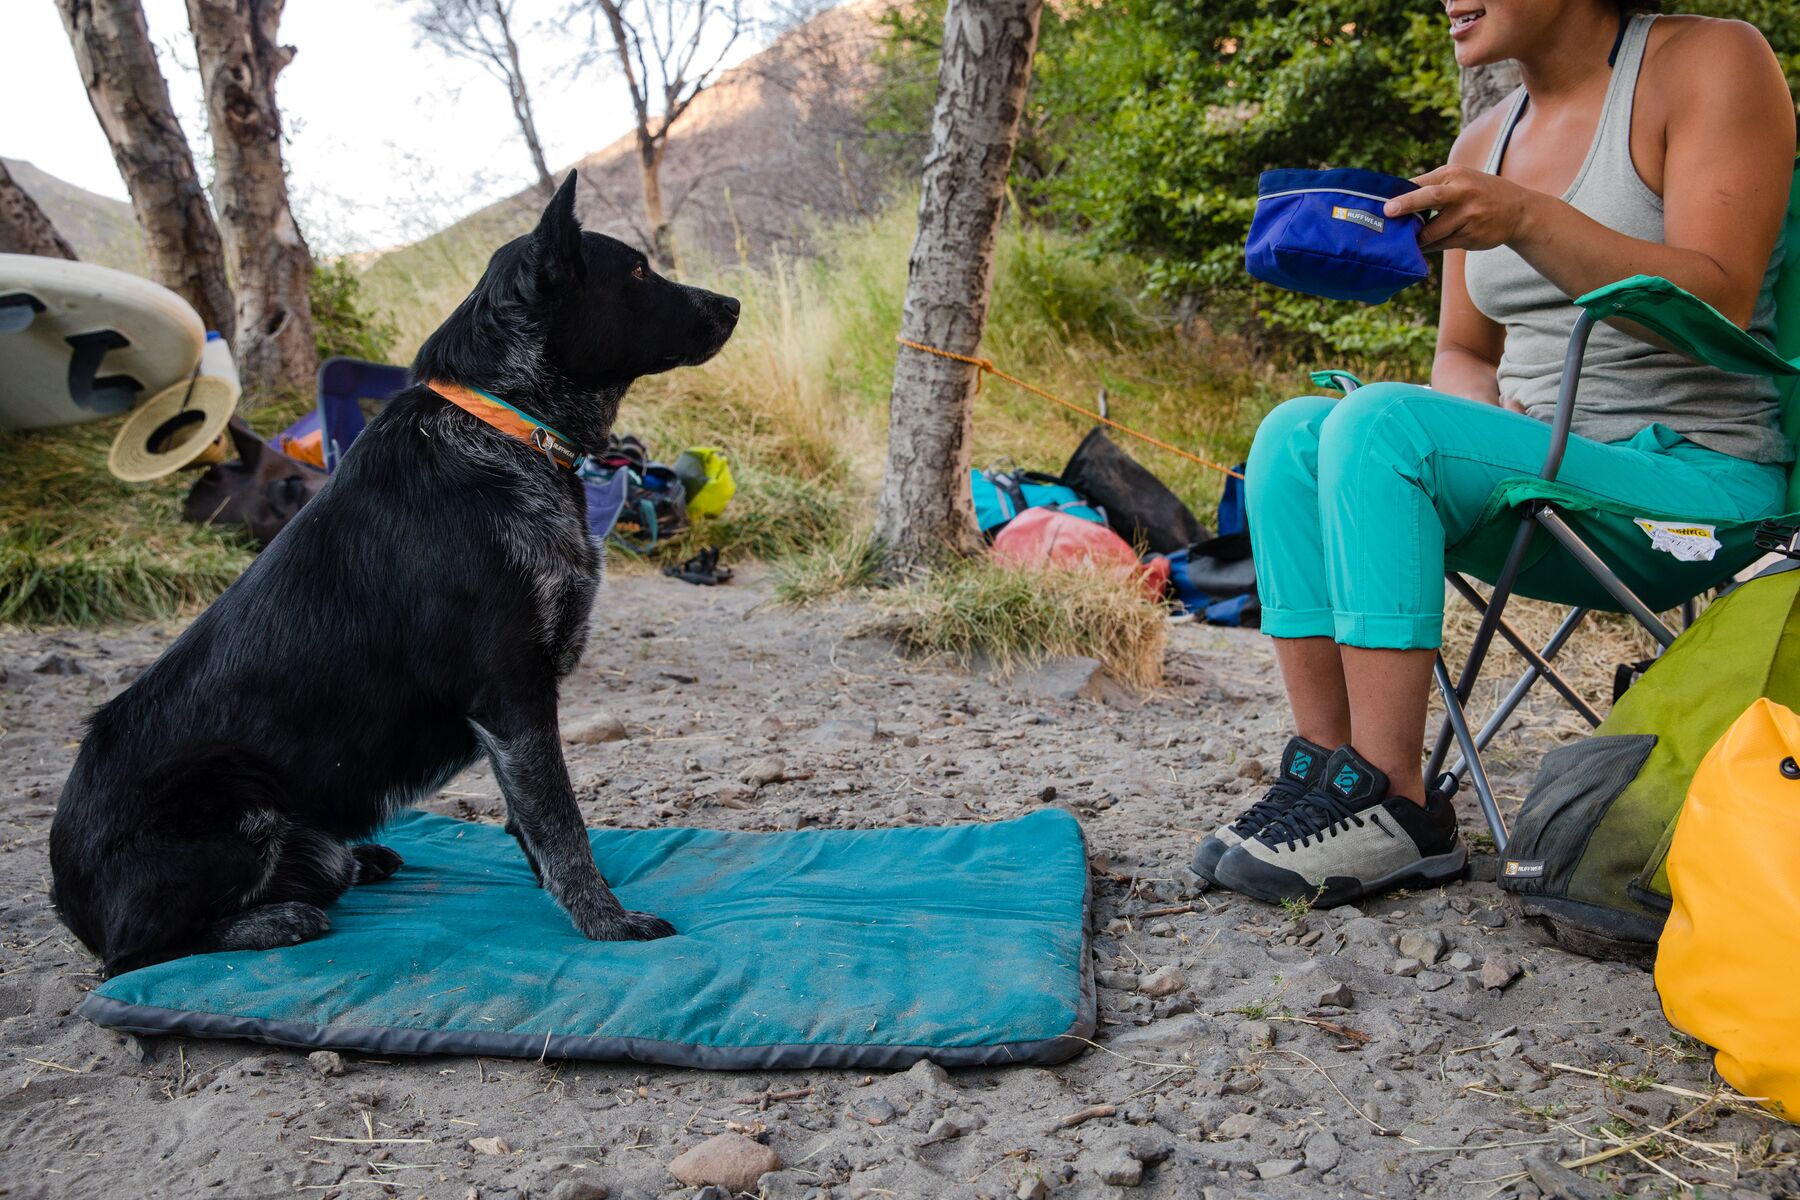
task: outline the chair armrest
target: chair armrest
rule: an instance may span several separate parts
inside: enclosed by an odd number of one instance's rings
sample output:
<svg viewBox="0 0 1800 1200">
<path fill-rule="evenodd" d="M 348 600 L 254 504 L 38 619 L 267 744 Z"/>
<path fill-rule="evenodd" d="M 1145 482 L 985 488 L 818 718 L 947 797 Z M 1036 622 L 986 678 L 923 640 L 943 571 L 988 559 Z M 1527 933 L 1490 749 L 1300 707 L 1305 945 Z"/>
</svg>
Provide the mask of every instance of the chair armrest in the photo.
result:
<svg viewBox="0 0 1800 1200">
<path fill-rule="evenodd" d="M 1800 361 L 1788 361 L 1694 295 L 1661 277 L 1638 275 L 1599 288 L 1576 299 L 1574 303 L 1598 320 L 1623 318 L 1653 332 L 1674 349 L 1691 358 L 1731 373 L 1762 376 L 1800 376 Z"/>
<path fill-rule="evenodd" d="M 1362 385 L 1362 380 L 1349 372 L 1337 369 L 1325 369 L 1311 372 L 1310 377 L 1312 383 L 1316 386 L 1339 391 L 1347 395 Z"/>
</svg>

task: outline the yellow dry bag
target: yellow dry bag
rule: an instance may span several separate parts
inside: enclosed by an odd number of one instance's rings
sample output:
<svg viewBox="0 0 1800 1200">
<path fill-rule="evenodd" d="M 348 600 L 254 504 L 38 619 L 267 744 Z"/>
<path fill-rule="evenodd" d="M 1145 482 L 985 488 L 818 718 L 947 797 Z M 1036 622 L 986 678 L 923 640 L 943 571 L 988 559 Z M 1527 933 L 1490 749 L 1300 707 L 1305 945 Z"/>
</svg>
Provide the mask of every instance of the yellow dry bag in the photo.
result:
<svg viewBox="0 0 1800 1200">
<path fill-rule="evenodd" d="M 1667 862 L 1673 906 L 1659 943 L 1654 977 L 1669 1024 L 1715 1048 L 1717 1073 L 1729 1084 L 1789 1120 L 1800 1120 L 1800 715 L 1764 697 L 1745 711 L 1702 760 L 1676 825 Z"/>
<path fill-rule="evenodd" d="M 716 517 L 722 513 L 735 494 L 735 485 L 728 456 L 720 449 L 709 447 L 693 447 L 683 452 L 674 463 L 674 469 L 686 489 L 690 518 Z"/>
</svg>

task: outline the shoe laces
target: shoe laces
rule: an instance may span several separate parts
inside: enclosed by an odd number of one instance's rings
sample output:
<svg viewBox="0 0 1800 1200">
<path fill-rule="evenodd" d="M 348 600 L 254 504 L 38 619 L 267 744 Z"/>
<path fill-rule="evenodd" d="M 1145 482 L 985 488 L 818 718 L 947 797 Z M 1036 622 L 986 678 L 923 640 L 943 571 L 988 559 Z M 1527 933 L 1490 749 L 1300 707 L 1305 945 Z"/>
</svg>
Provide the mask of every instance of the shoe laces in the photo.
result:
<svg viewBox="0 0 1800 1200">
<path fill-rule="evenodd" d="M 1334 837 L 1345 828 L 1364 826 L 1364 819 L 1360 810 L 1336 796 L 1326 792 L 1308 792 L 1294 805 L 1276 814 L 1258 834 L 1258 839 L 1272 846 L 1278 841 L 1284 842 L 1290 851 L 1296 844 L 1307 847 L 1315 836 L 1322 842 L 1327 836 Z"/>
<path fill-rule="evenodd" d="M 1231 828 L 1242 837 L 1254 836 L 1263 830 L 1266 825 L 1306 795 L 1306 786 L 1284 774 L 1268 788 L 1263 797 L 1248 808 L 1232 823 Z"/>
</svg>

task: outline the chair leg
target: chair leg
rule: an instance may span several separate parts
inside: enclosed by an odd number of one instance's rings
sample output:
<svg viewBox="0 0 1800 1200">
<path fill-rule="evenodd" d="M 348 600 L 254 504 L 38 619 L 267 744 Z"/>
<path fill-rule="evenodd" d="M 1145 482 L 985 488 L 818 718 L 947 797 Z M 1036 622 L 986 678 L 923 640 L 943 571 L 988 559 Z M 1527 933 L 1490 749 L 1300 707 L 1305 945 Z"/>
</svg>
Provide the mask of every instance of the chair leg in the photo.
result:
<svg viewBox="0 0 1800 1200">
<path fill-rule="evenodd" d="M 1523 701 L 1539 679 L 1545 677 L 1536 666 L 1530 666 L 1515 682 L 1512 688 L 1476 736 L 1477 749 L 1484 750 Z M 1554 657 L 1589 610 L 1575 608 L 1564 620 L 1541 653 L 1544 660 Z M 1593 726 L 1599 724 L 1599 717 L 1584 703 L 1578 708 Z M 1470 767 L 1465 759 L 1449 770 L 1451 776 L 1459 779 Z"/>
<path fill-rule="evenodd" d="M 1673 644 L 1677 635 L 1593 552 L 1552 508 L 1545 506 L 1537 514 L 1537 520 L 1601 586 L 1665 648 Z"/>
<path fill-rule="evenodd" d="M 1453 691 L 1460 705 L 1467 700 L 1498 626 L 1502 612 L 1515 584 L 1536 528 L 1530 512 L 1521 520 L 1519 529 L 1492 592 L 1466 659 Z M 1430 780 L 1442 771 L 1453 729 L 1447 719 L 1442 727 L 1425 771 L 1425 779 Z"/>
<path fill-rule="evenodd" d="M 1571 684 L 1548 663 L 1560 650 L 1579 623 L 1592 610 L 1574 609 L 1542 650 L 1533 649 L 1512 626 L 1502 619 L 1497 622 L 1497 631 L 1530 666 L 1556 690 L 1570 706 L 1592 725 L 1598 725 L 1602 718 Z M 1451 573 L 1448 577 L 1452 585 L 1477 612 L 1486 615 L 1488 604 L 1471 585 L 1459 575 Z"/>
<path fill-rule="evenodd" d="M 1509 834 L 1481 760 L 1480 751 L 1468 727 L 1461 697 L 1452 683 L 1441 653 L 1434 661 L 1434 677 L 1445 704 L 1447 725 L 1451 728 L 1467 765 L 1485 819 L 1499 851 L 1505 851 Z"/>
</svg>

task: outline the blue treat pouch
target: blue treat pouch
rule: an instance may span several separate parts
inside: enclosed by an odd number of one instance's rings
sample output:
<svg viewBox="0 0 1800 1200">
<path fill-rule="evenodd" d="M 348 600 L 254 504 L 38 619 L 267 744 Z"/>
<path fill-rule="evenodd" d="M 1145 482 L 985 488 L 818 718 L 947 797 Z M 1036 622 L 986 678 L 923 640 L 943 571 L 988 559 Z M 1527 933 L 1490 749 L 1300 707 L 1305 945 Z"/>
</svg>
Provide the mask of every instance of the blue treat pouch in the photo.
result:
<svg viewBox="0 0 1800 1200">
<path fill-rule="evenodd" d="M 1246 268 L 1253 277 L 1289 290 L 1330 298 L 1381 304 L 1406 287 L 1428 278 L 1429 270 L 1417 238 L 1424 222 L 1416 214 L 1390 219 L 1381 212 L 1386 199 L 1417 189 L 1411 181 L 1354 167 L 1329 170 L 1285 169 L 1264 172 L 1259 179 L 1258 198 L 1245 251 Z"/>
</svg>

